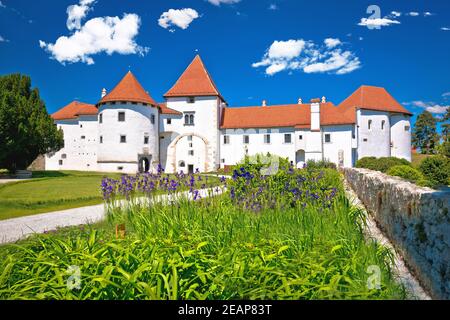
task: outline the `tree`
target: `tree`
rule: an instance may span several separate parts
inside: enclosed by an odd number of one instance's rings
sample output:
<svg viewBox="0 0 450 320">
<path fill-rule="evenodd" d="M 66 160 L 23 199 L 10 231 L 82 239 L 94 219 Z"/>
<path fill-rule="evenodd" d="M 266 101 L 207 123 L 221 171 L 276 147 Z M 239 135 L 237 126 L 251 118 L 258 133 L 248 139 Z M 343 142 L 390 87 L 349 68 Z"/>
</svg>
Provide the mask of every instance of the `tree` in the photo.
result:
<svg viewBox="0 0 450 320">
<path fill-rule="evenodd" d="M 434 153 L 437 144 L 439 140 L 439 136 L 436 129 L 436 123 L 437 121 L 430 112 L 425 111 L 418 116 L 412 136 L 412 140 L 413 146 L 420 149 L 422 154 L 430 154 Z"/>
<path fill-rule="evenodd" d="M 0 76 L 0 168 L 5 168 L 14 173 L 18 169 L 26 169 L 39 155 L 57 151 L 62 148 L 64 143 L 62 130 L 58 130 L 53 120 L 49 115 L 47 111 L 44 103 L 40 98 L 39 91 L 35 88 L 31 89 L 31 81 L 30 77 L 19 74 L 11 74 L 13 75 Z"/>
<path fill-rule="evenodd" d="M 441 121 L 442 123 L 441 128 L 442 126 L 442 142 L 439 148 L 439 153 L 449 158 L 450 158 L 450 108 L 447 108 L 447 112 Z"/>
</svg>

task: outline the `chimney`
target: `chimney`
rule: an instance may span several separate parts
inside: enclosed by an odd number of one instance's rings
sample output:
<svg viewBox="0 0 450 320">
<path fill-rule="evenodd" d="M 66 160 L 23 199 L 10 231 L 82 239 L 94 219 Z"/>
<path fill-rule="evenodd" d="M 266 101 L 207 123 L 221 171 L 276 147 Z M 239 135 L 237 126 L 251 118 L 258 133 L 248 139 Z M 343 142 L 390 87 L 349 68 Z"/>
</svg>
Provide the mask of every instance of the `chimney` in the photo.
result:
<svg viewBox="0 0 450 320">
<path fill-rule="evenodd" d="M 106 96 L 107 95 L 107 91 L 106 88 L 104 88 L 102 89 L 101 98 L 102 98 Z"/>
<path fill-rule="evenodd" d="M 265 100 L 262 101 L 262 106 L 265 107 L 267 106 L 267 101 Z"/>
<path fill-rule="evenodd" d="M 300 105 L 303 104 L 302 98 L 299 98 L 298 101 L 299 106 Z"/>
<path fill-rule="evenodd" d="M 327 97 L 323 96 L 321 102 L 322 103 L 326 103 L 326 98 Z"/>
<path fill-rule="evenodd" d="M 311 102 L 311 131 L 320 131 L 321 124 L 320 123 L 320 105 L 321 99 L 312 99 Z"/>
</svg>

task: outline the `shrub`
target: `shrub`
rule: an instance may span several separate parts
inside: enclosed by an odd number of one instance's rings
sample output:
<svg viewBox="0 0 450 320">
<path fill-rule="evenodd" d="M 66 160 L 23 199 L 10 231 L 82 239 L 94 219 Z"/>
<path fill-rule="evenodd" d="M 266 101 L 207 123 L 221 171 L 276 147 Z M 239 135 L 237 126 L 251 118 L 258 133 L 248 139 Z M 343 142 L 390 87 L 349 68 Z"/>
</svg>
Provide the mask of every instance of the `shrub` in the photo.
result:
<svg viewBox="0 0 450 320">
<path fill-rule="evenodd" d="M 366 157 L 357 161 L 356 166 L 358 168 L 364 168 L 372 170 L 379 171 L 385 173 L 391 168 L 395 166 L 400 166 L 402 165 L 407 166 L 411 166 L 411 163 L 404 159 L 393 157 L 384 157 L 380 158 L 370 157 Z"/>
<path fill-rule="evenodd" d="M 417 181 L 416 180 L 416 185 L 423 187 L 434 188 L 436 187 L 436 183 L 434 183 L 431 181 L 424 178 L 421 179 Z"/>
<path fill-rule="evenodd" d="M 421 180 L 425 179 L 424 178 L 421 172 L 418 170 L 410 166 L 404 165 L 398 165 L 400 166 L 395 166 L 390 168 L 387 173 L 388 175 L 395 176 L 414 182 Z"/>
<path fill-rule="evenodd" d="M 436 184 L 447 185 L 449 184 L 450 172 L 450 161 L 448 158 L 441 156 L 433 156 L 427 158 L 423 160 L 419 167 L 420 170 L 427 179 L 433 182 L 436 182 Z"/>
<path fill-rule="evenodd" d="M 312 170 L 319 169 L 317 170 L 326 169 L 337 169 L 337 168 L 336 164 L 328 160 L 323 160 L 317 161 L 313 160 L 309 160 L 307 163 L 307 167 Z"/>
</svg>

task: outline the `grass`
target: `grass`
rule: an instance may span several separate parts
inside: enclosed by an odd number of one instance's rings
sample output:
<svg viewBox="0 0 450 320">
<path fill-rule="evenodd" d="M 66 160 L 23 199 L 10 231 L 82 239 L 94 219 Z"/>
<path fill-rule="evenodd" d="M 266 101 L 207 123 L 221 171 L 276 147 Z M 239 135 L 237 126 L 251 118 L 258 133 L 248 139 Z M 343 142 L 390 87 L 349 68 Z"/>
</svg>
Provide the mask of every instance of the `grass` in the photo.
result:
<svg viewBox="0 0 450 320">
<path fill-rule="evenodd" d="M 390 269 L 392 258 L 390 250 L 374 242 L 366 242 L 362 230 L 364 217 L 361 211 L 352 207 L 343 194 L 341 185 L 335 185 L 338 192 L 331 205 L 324 207 L 314 200 L 304 200 L 304 205 L 281 199 L 273 206 L 264 206 L 259 211 L 246 210 L 230 192 L 221 196 L 193 201 L 185 199 L 171 205 L 133 206 L 128 208 L 112 207 L 107 221 L 89 227 L 71 228 L 51 234 L 36 236 L 19 244 L 0 248 L 0 299 L 111 299 L 115 300 L 144 299 L 160 300 L 247 299 L 400 299 L 407 297 L 404 289 L 395 282 Z M 322 178 L 315 174 L 308 174 L 301 191 L 311 190 L 322 181 L 339 181 L 338 173 L 329 169 Z M 372 265 L 381 270 L 380 289 L 370 289 L 367 285 Z M 74 280 L 71 266 L 75 266 L 80 273 L 79 289 L 68 287 L 69 280 Z M 274 188 L 262 192 L 273 193 L 278 186 L 276 182 L 289 176 L 281 176 L 264 180 Z M 124 224 L 126 235 L 117 237 L 116 226 Z M 245 174 L 242 179 L 250 179 L 256 190 L 262 184 Z M 248 199 L 254 198 L 248 189 Z"/>
<path fill-rule="evenodd" d="M 34 179 L 0 185 L 0 220 L 32 215 L 49 212 L 94 205 L 103 203 L 103 197 L 100 188 L 101 181 L 107 175 L 111 178 L 119 179 L 122 174 L 113 174 L 89 172 L 65 171 L 37 171 L 32 173 Z"/>
<path fill-rule="evenodd" d="M 412 155 L 412 166 L 417 169 L 418 169 L 422 161 L 427 158 L 433 155 L 429 155 L 413 152 Z"/>
<path fill-rule="evenodd" d="M 102 197 L 99 187 L 102 179 L 105 173 L 94 173 L 61 171 L 55 172 L 33 172 L 33 179 L 0 185 L 0 220 L 43 213 L 85 206 L 93 205 L 102 203 Z M 118 177 L 121 175 L 112 175 Z"/>
</svg>

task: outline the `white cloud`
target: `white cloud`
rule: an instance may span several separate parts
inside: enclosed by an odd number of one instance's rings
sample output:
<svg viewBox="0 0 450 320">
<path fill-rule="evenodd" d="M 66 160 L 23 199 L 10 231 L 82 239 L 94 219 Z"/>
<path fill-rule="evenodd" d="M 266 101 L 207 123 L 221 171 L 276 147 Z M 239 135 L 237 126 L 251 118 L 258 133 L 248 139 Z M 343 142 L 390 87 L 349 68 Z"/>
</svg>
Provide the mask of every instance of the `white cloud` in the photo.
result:
<svg viewBox="0 0 450 320">
<path fill-rule="evenodd" d="M 293 71 L 294 70 L 300 70 L 306 73 L 323 73 L 344 74 L 349 73 L 361 67 L 360 59 L 351 52 L 342 49 L 343 43 L 338 39 L 333 39 L 329 38 L 324 41 L 324 45 L 320 46 L 311 41 L 306 41 L 302 39 L 297 40 L 279 41 L 275 41 L 267 50 L 261 61 L 251 64 L 255 68 L 265 67 L 265 74 L 272 75 L 285 70 Z"/>
<path fill-rule="evenodd" d="M 137 54 L 144 55 L 150 49 L 139 46 L 134 39 L 138 34 L 141 21 L 139 16 L 135 14 L 124 14 L 123 18 L 115 17 L 102 17 L 94 18 L 88 21 L 78 30 L 70 36 L 60 36 L 53 45 L 40 40 L 40 47 L 49 52 L 53 58 L 63 64 L 67 62 L 72 63 L 81 62 L 89 64 L 95 64 L 92 56 L 103 52 L 112 55 L 113 53 L 124 54 Z"/>
<path fill-rule="evenodd" d="M 163 13 L 159 19 L 158 22 L 160 26 L 166 29 L 172 26 L 176 26 L 182 29 L 187 29 L 194 19 L 199 18 L 199 14 L 196 10 L 189 8 L 177 10 L 175 9 L 171 9 Z M 172 28 L 171 31 L 175 31 Z"/>
<path fill-rule="evenodd" d="M 0 7 L 2 8 L 6 8 L 6 5 L 3 4 L 1 0 L 0 3 Z"/>
<path fill-rule="evenodd" d="M 416 17 L 414 16 L 419 16 L 419 13 L 417 12 L 410 12 L 405 15 L 413 16 Z"/>
<path fill-rule="evenodd" d="M 399 17 L 403 14 L 400 12 L 396 11 L 392 11 L 391 14 L 393 17 Z"/>
<path fill-rule="evenodd" d="M 233 4 L 238 3 L 242 0 L 206 0 L 210 3 L 214 5 L 219 6 L 222 4 Z"/>
<path fill-rule="evenodd" d="M 0 35 L 0 42 L 8 42 L 10 41 L 6 39 Z"/>
<path fill-rule="evenodd" d="M 448 27 L 442 27 L 441 30 L 446 31 L 450 31 L 450 28 Z"/>
<path fill-rule="evenodd" d="M 67 8 L 67 13 L 68 17 L 67 22 L 67 28 L 70 30 L 77 30 L 81 28 L 81 22 L 86 16 L 91 9 L 92 11 L 91 4 L 92 6 L 95 0 L 80 0 L 79 4 L 75 5 L 72 5 Z"/>
<path fill-rule="evenodd" d="M 267 8 L 270 10 L 278 10 L 279 9 L 277 5 L 275 4 L 269 4 L 271 5 Z"/>
<path fill-rule="evenodd" d="M 449 107 L 450 106 L 445 106 L 433 103 L 434 102 L 415 101 L 412 102 L 408 104 L 410 104 L 424 109 L 432 113 L 437 114 L 445 114 L 447 111 Z"/>
<path fill-rule="evenodd" d="M 424 12 L 424 16 L 426 17 L 431 16 L 435 15 L 434 14 L 430 12 Z"/>
<path fill-rule="evenodd" d="M 447 93 L 443 93 L 442 96 L 446 98 L 446 97 L 450 97 L 450 92 L 445 92 Z"/>
<path fill-rule="evenodd" d="M 385 17 L 386 18 L 362 18 L 359 24 L 357 25 L 367 27 L 370 29 L 378 28 L 389 26 L 393 24 L 400 24 L 400 22 L 396 20 L 393 20 L 389 18 Z"/>
<path fill-rule="evenodd" d="M 340 40 L 338 39 L 332 38 L 328 38 L 324 40 L 325 45 L 330 49 L 331 49 L 337 46 L 342 44 Z"/>
</svg>

